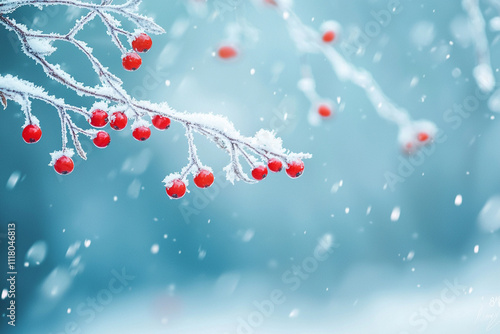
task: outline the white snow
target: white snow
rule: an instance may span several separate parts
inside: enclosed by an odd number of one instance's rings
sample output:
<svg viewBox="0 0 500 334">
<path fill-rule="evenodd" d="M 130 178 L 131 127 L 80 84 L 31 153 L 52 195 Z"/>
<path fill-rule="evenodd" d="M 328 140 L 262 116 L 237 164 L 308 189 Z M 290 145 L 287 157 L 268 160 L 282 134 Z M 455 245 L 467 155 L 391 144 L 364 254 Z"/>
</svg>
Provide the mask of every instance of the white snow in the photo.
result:
<svg viewBox="0 0 500 334">
<path fill-rule="evenodd" d="M 495 195 L 489 199 L 481 210 L 478 217 L 478 222 L 479 226 L 484 232 L 488 232 L 493 233 L 500 229 L 500 195 Z"/>
<path fill-rule="evenodd" d="M 49 164 L 49 166 L 53 166 L 57 160 L 63 156 L 68 156 L 66 157 L 72 158 L 74 154 L 75 154 L 73 149 L 69 148 L 71 149 L 66 149 L 65 151 L 59 150 L 61 151 L 55 151 L 51 153 L 50 152 L 51 157 L 51 161 Z"/>
<path fill-rule="evenodd" d="M 48 246 L 46 242 L 42 240 L 39 240 L 32 245 L 27 252 L 25 256 L 25 260 L 28 264 L 29 265 L 40 265 L 45 259 L 47 254 Z"/>
<path fill-rule="evenodd" d="M 6 189 L 9 190 L 10 190 L 14 189 L 18 182 L 21 176 L 21 172 L 19 171 L 14 171 L 10 176 L 7 181 L 6 185 Z"/>
<path fill-rule="evenodd" d="M 400 208 L 401 207 L 394 207 L 391 213 L 391 214 L 390 218 L 392 222 L 395 222 L 399 220 L 401 211 Z"/>
<path fill-rule="evenodd" d="M 52 46 L 52 42 L 49 40 L 40 38 L 28 37 L 27 36 L 26 40 L 30 49 L 34 52 L 40 54 L 44 56 L 47 56 L 51 54 L 56 51 L 56 48 Z"/>
</svg>

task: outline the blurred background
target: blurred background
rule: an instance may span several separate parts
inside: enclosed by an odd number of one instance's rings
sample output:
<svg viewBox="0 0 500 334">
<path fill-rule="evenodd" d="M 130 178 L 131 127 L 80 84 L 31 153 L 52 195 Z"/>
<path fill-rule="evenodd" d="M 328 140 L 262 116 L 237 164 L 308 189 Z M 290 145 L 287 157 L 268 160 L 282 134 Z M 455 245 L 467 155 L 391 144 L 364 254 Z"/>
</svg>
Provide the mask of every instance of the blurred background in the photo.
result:
<svg viewBox="0 0 500 334">
<path fill-rule="evenodd" d="M 222 170 L 230 158 L 202 136 L 195 137 L 202 162 L 212 167 L 217 180 L 212 188 L 200 191 L 191 184 L 189 194 L 179 201 L 167 198 L 161 179 L 186 165 L 187 146 L 182 125 L 174 124 L 165 132 L 155 131 L 146 143 L 133 140 L 130 129 L 112 133 L 112 144 L 104 150 L 96 149 L 88 139 L 82 139 L 89 160 L 75 159 L 75 172 L 62 178 L 49 167 L 49 153 L 60 149 L 60 122 L 54 109 L 34 100 L 33 112 L 40 120 L 44 138 L 35 145 L 26 145 L 21 139 L 22 111 L 12 101 L 0 115 L 0 247 L 2 275 L 7 274 L 7 223 L 17 223 L 17 328 L 8 327 L 6 291 L 2 292 L 1 333 L 346 333 L 500 333 L 499 237 L 500 219 L 500 124 L 484 97 L 463 116 L 448 121 L 445 114 L 477 97 L 477 85 L 472 75 L 476 60 L 466 16 L 459 1 L 404 0 L 296 1 L 293 11 L 314 30 L 327 20 L 337 20 L 342 26 L 341 40 L 355 39 L 378 12 L 396 6 L 400 9 L 378 33 L 362 44 L 357 53 L 341 52 L 350 62 L 371 72 L 387 95 L 416 119 L 426 118 L 436 123 L 445 139 L 430 146 L 411 163 L 398 146 L 398 127 L 378 117 L 363 90 L 351 83 L 339 81 L 323 55 L 302 56 L 296 48 L 279 13 L 270 6 L 261 6 L 247 0 L 209 0 L 205 2 L 144 0 L 139 11 L 154 18 L 168 33 L 153 37 L 153 48 L 143 56 L 143 65 L 136 73 L 122 70 L 120 55 L 97 18 L 78 37 L 88 42 L 99 59 L 124 81 L 124 88 L 135 98 L 158 102 L 167 101 L 174 109 L 226 115 L 244 135 L 252 135 L 261 128 L 275 130 L 290 150 L 313 153 L 300 179 L 292 180 L 284 173 L 274 174 L 255 185 L 227 183 Z M 48 79 L 39 66 L 22 53 L 16 35 L 1 28 L 0 74 L 12 74 L 34 82 L 69 103 L 90 108 L 93 102 Z M 64 33 L 86 12 L 57 6 L 43 9 L 21 8 L 8 16 L 34 29 Z M 342 101 L 334 116 L 313 127 L 306 119 L 310 104 L 297 87 L 303 61 L 310 63 L 320 96 Z M 48 58 L 90 86 L 99 82 L 87 60 L 72 47 L 59 42 L 58 51 Z M 490 21 L 500 14 L 489 1 L 481 1 L 494 69 L 498 73 L 499 37 Z M 228 42 L 237 43 L 238 58 L 224 62 L 214 55 L 219 46 Z M 400 175 L 399 182 L 391 182 L 387 175 Z M 7 280 L 1 280 L 0 290 L 8 289 Z M 125 29 L 135 28 L 122 19 Z"/>
</svg>

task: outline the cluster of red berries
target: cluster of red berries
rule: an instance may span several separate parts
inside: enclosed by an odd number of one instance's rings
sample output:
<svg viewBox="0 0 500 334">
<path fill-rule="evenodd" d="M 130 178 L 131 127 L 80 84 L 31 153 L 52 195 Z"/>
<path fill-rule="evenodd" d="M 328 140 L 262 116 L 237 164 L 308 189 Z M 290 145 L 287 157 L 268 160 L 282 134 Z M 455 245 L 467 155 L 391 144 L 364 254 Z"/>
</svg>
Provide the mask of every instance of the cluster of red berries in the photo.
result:
<svg viewBox="0 0 500 334">
<path fill-rule="evenodd" d="M 112 114 L 111 121 L 106 111 L 100 109 L 96 109 L 90 114 L 89 123 L 96 128 L 104 128 L 109 123 L 112 129 L 119 131 L 124 129 L 128 122 L 128 118 L 124 112 L 117 111 Z M 35 124 L 30 124 L 25 126 L 22 132 L 22 137 L 26 143 L 35 143 L 39 141 L 42 135 L 42 132 L 39 126 Z M 54 168 L 58 174 L 68 174 L 72 172 L 75 165 L 69 156 L 63 155 L 54 162 Z M 98 131 L 93 139 L 95 146 L 99 148 L 106 148 L 110 143 L 111 139 L 108 132 L 102 130 Z M 132 134 L 134 138 L 140 141 L 143 141 L 149 138 L 151 134 L 151 130 L 146 126 L 139 126 L 134 129 Z M 152 119 L 153 126 L 159 130 L 167 130 L 170 126 L 170 119 L 164 116 L 156 115 Z"/>
<path fill-rule="evenodd" d="M 256 167 L 252 170 L 252 174 L 253 178 L 259 181 L 264 179 L 268 173 L 268 169 L 274 172 L 280 172 L 283 168 L 282 162 L 277 159 L 273 158 L 268 161 L 268 167 L 263 166 L 263 165 Z M 180 179 L 176 179 L 166 186 L 166 192 L 170 198 L 178 199 L 184 196 L 186 192 L 186 184 Z M 208 188 L 214 183 L 214 176 L 212 172 L 206 169 L 201 169 L 194 178 L 195 185 L 200 188 Z M 296 178 L 303 174 L 304 168 L 304 164 L 300 159 L 287 164 L 286 173 L 292 178 Z"/>
<path fill-rule="evenodd" d="M 135 38 L 132 42 L 132 47 L 135 52 L 129 52 L 125 54 L 122 58 L 122 64 L 124 68 L 129 71 L 135 71 L 141 66 L 142 62 L 141 58 L 137 52 L 147 52 L 152 46 L 152 42 L 151 37 L 144 33 L 141 33 L 135 37 Z"/>
<path fill-rule="evenodd" d="M 407 142 L 404 146 L 404 152 L 411 155 L 412 154 L 416 152 L 419 147 L 429 144 L 432 140 L 432 138 L 427 132 L 421 131 L 416 134 L 416 140 L 413 142 Z"/>
<path fill-rule="evenodd" d="M 256 167 L 252 170 L 252 174 L 253 178 L 259 181 L 264 179 L 268 173 L 268 169 L 275 173 L 279 172 L 283 169 L 283 165 L 281 161 L 277 159 L 273 158 L 268 161 L 268 166 L 261 165 Z M 287 164 L 286 173 L 292 178 L 296 178 L 303 174 L 304 168 L 304 164 L 301 160 L 297 160 L 291 162 Z"/>
<path fill-rule="evenodd" d="M 100 128 L 106 126 L 109 120 L 108 113 L 100 109 L 97 109 L 92 112 L 89 122 L 93 127 Z M 128 119 L 124 112 L 117 111 L 112 114 L 110 124 L 113 129 L 119 131 L 124 129 L 128 122 Z M 150 137 L 151 131 L 148 126 L 142 125 L 141 126 L 135 127 L 132 134 L 135 139 L 141 141 L 145 141 Z M 160 130 L 164 130 L 170 128 L 170 119 L 164 116 L 156 115 L 152 119 L 153 126 Z M 104 131 L 99 131 L 94 139 L 94 144 L 98 147 L 103 148 L 109 145 L 109 135 Z"/>
</svg>

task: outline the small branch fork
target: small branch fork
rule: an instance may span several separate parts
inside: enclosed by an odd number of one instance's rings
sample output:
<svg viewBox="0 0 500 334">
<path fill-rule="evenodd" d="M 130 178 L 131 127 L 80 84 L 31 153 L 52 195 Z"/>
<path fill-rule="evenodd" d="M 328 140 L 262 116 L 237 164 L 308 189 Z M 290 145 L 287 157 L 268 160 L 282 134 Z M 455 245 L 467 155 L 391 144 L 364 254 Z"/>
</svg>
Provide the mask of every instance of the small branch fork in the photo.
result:
<svg viewBox="0 0 500 334">
<path fill-rule="evenodd" d="M 281 140 L 268 131 L 260 130 L 253 138 L 240 135 L 231 122 L 222 116 L 182 112 L 175 111 L 165 103 L 158 104 L 134 99 L 123 89 L 121 80 L 110 72 L 93 54 L 93 50 L 84 42 L 76 38 L 77 33 L 97 16 L 104 24 L 113 42 L 123 54 L 127 53 L 127 49 L 120 40 L 120 36 L 124 36 L 130 41 L 137 33 L 144 32 L 160 34 L 165 31 L 150 19 L 136 13 L 141 0 L 130 0 L 121 5 L 113 5 L 111 0 L 103 0 L 100 4 L 73 0 L 7 0 L 0 3 L 0 23 L 8 29 L 16 33 L 22 44 L 23 51 L 40 65 L 48 77 L 71 89 L 79 95 L 90 96 L 98 100 L 113 104 L 116 110 L 122 110 L 136 121 L 146 117 L 162 116 L 185 125 L 189 148 L 189 164 L 181 171 L 182 180 L 190 173 L 196 174 L 203 166 L 197 154 L 192 132 L 197 132 L 216 143 L 221 148 L 228 152 L 231 162 L 224 168 L 230 181 L 242 180 L 249 183 L 255 182 L 246 176 L 238 158 L 241 154 L 252 168 L 259 159 L 266 161 L 272 158 L 278 159 L 285 163 L 300 159 L 310 159 L 311 155 L 304 153 L 292 153 L 284 149 L 279 145 L 269 145 L 269 137 L 281 144 Z M 57 110 L 61 120 L 63 153 L 70 150 L 66 146 L 68 129 L 74 146 L 81 158 L 86 159 L 86 155 L 77 136 L 82 134 L 91 138 L 95 137 L 97 130 L 85 130 L 75 125 L 69 112 L 81 114 L 88 119 L 92 113 L 84 108 L 68 105 L 62 100 L 50 96 L 42 89 L 24 80 L 8 75 L 4 76 L 0 75 L 0 97 L 5 108 L 8 99 L 21 105 L 26 117 L 26 125 L 39 122 L 31 113 L 30 100 L 36 99 L 51 105 Z M 87 14 L 77 21 L 67 34 L 45 33 L 31 30 L 6 15 L 23 6 L 33 6 L 42 7 L 51 5 L 60 5 L 76 7 L 88 10 Z M 51 63 L 45 58 L 57 49 L 51 45 L 56 41 L 65 42 L 73 45 L 88 58 L 100 81 L 100 86 L 91 87 L 77 81 L 68 73 L 61 69 L 59 65 Z M 112 14 L 121 15 L 137 25 L 138 29 L 132 33 L 120 28 L 120 22 L 114 18 Z"/>
</svg>

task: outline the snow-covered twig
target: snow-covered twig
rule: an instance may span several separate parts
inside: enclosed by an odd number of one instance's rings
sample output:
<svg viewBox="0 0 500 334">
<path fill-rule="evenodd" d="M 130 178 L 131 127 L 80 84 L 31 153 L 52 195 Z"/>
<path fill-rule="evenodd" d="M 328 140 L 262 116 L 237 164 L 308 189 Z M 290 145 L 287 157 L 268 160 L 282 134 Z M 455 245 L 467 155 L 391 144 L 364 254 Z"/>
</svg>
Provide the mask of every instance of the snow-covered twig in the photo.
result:
<svg viewBox="0 0 500 334">
<path fill-rule="evenodd" d="M 363 89 L 379 116 L 398 125 L 399 129 L 398 139 L 403 148 L 409 153 L 413 152 L 419 147 L 431 141 L 438 130 L 432 122 L 425 120 L 413 121 L 406 110 L 395 105 L 384 93 L 371 74 L 366 70 L 355 66 L 346 60 L 334 47 L 335 43 L 330 43 L 339 32 L 340 25 L 334 21 L 325 22 L 321 27 L 325 34 L 321 35 L 318 31 L 304 24 L 297 15 L 293 12 L 290 1 L 282 0 L 275 2 L 275 6 L 287 25 L 289 33 L 295 44 L 298 51 L 304 54 L 323 54 L 331 65 L 337 77 L 343 81 L 349 81 Z M 321 104 L 321 100 L 315 92 L 315 85 L 311 74 L 306 74 L 299 83 L 299 87 L 311 101 L 316 100 L 316 104 Z M 315 122 L 317 118 L 311 117 L 309 119 Z M 306 69 L 306 73 L 311 72 Z"/>
<path fill-rule="evenodd" d="M 48 76 L 81 95 L 94 97 L 98 101 L 90 111 L 66 104 L 63 100 L 50 96 L 41 88 L 24 80 L 8 75 L 0 77 L 0 93 L 3 105 L 6 106 L 3 100 L 13 100 L 20 105 L 26 116 L 26 126 L 31 125 L 39 126 L 38 121 L 31 113 L 30 99 L 38 99 L 51 105 L 58 111 L 62 128 L 62 151 L 54 152 L 52 163 L 59 173 L 55 159 L 65 156 L 71 158 L 71 149 L 66 148 L 68 129 L 78 154 L 85 160 L 86 156 L 78 139 L 80 133 L 93 138 L 96 146 L 103 147 L 109 144 L 109 135 L 103 131 L 85 130 L 75 125 L 68 112 L 74 112 L 84 115 L 95 127 L 101 127 L 107 123 L 107 119 L 102 118 L 103 125 L 97 125 L 92 123 L 97 109 L 105 109 L 110 102 L 113 106 L 107 109 L 115 112 L 110 119 L 115 120 L 117 110 L 134 120 L 132 127 L 135 139 L 146 140 L 150 135 L 135 137 L 135 130 L 148 131 L 149 123 L 143 117 L 151 117 L 156 128 L 164 129 L 168 127 L 155 124 L 155 119 L 159 117 L 163 122 L 171 120 L 185 125 L 189 148 L 189 163 L 180 174 L 175 173 L 165 179 L 167 189 L 174 180 L 187 183 L 186 177 L 190 173 L 197 174 L 203 167 L 197 155 L 192 132 L 197 132 L 213 141 L 230 155 L 230 163 L 226 169 L 229 181 L 242 180 L 250 183 L 254 181 L 246 176 L 238 159 L 238 152 L 255 160 L 277 159 L 286 164 L 312 157 L 305 153 L 291 153 L 283 148 L 280 140 L 272 132 L 261 130 L 253 137 L 242 136 L 228 119 L 220 115 L 179 112 L 169 107 L 166 102 L 158 104 L 134 99 L 123 89 L 121 80 L 107 69 L 93 54 L 93 50 L 84 42 L 76 38 L 77 33 L 97 16 L 103 21 L 114 43 L 122 53 L 125 68 L 125 58 L 133 52 L 129 52 L 120 39 L 121 35 L 125 36 L 133 46 L 138 36 L 148 33 L 157 34 L 165 32 L 150 19 L 136 13 L 140 0 L 131 0 L 122 5 L 111 5 L 112 0 L 103 0 L 100 4 L 69 0 L 8 0 L 0 3 L 0 23 L 17 34 L 22 44 L 23 51 L 40 65 Z M 41 7 L 52 5 L 74 6 L 88 10 L 87 14 L 77 21 L 67 34 L 46 33 L 32 30 L 5 15 L 25 5 Z M 54 41 L 66 42 L 74 46 L 87 57 L 100 80 L 100 86 L 91 87 L 77 81 L 59 66 L 48 61 L 46 57 L 57 49 L 52 45 Z M 112 14 L 120 14 L 137 25 L 139 29 L 132 33 L 121 28 L 120 23 Z M 107 140 L 95 142 L 99 135 L 107 136 Z M 101 114 L 108 115 L 100 110 Z"/>
<path fill-rule="evenodd" d="M 483 92 L 488 93 L 492 91 L 495 86 L 495 80 L 493 70 L 491 66 L 490 51 L 485 29 L 486 24 L 479 5 L 479 0 L 462 0 L 462 6 L 467 13 L 472 31 L 473 41 L 476 53 L 477 64 L 473 71 L 474 77 L 479 87 Z"/>
</svg>

